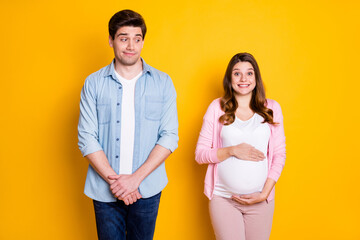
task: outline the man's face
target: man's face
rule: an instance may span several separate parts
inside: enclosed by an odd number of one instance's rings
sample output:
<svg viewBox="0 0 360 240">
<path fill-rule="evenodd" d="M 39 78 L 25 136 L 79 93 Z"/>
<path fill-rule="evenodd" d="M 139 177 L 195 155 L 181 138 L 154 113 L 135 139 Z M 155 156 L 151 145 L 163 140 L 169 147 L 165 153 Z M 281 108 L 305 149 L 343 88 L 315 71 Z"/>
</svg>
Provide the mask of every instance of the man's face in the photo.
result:
<svg viewBox="0 0 360 240">
<path fill-rule="evenodd" d="M 144 43 L 141 29 L 142 28 L 138 27 L 125 26 L 118 29 L 113 39 L 109 35 L 109 45 L 113 48 L 115 56 L 117 63 L 126 66 L 130 66 L 134 65 L 138 62 L 140 58 L 140 54 Z"/>
</svg>

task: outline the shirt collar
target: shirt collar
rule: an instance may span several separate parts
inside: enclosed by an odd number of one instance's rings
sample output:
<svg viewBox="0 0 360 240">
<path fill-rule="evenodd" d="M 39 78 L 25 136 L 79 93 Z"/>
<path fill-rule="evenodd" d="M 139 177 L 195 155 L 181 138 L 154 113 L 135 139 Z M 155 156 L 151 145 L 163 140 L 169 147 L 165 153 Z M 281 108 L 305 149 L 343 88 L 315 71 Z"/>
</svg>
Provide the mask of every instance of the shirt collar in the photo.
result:
<svg viewBox="0 0 360 240">
<path fill-rule="evenodd" d="M 105 72 L 105 77 L 110 76 L 115 80 L 117 80 L 115 72 L 114 64 L 115 60 L 114 58 L 113 60 Z M 143 65 L 143 73 L 150 73 L 148 74 L 152 75 L 151 67 L 142 59 L 144 58 L 141 58 Z"/>
</svg>

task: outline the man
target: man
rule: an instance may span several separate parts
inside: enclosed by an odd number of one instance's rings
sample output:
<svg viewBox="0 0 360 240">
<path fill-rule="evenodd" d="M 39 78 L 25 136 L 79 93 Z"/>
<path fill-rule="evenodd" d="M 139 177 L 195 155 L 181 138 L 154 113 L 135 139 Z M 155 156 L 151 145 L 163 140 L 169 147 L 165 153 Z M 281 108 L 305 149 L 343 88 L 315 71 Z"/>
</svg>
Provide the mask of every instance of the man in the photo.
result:
<svg viewBox="0 0 360 240">
<path fill-rule="evenodd" d="M 93 199 L 98 235 L 99 239 L 139 239 L 144 240 L 153 238 L 161 192 L 167 183 L 164 161 L 177 147 L 178 137 L 178 126 L 175 88 L 169 76 L 146 64 L 140 56 L 146 32 L 146 25 L 140 14 L 130 10 L 124 10 L 115 14 L 109 21 L 109 44 L 113 48 L 115 57 L 111 64 L 90 75 L 86 80 L 81 93 L 80 114 L 78 129 L 79 147 L 82 153 L 90 162 L 85 185 L 85 194 Z"/>
</svg>

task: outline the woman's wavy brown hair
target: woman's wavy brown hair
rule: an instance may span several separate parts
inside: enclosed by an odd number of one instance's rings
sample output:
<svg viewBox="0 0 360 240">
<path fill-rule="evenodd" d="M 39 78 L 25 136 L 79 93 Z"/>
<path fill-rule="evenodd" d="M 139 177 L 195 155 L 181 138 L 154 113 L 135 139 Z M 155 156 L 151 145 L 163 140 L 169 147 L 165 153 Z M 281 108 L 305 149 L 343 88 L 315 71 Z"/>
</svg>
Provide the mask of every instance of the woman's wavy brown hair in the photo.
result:
<svg viewBox="0 0 360 240">
<path fill-rule="evenodd" d="M 250 103 L 250 107 L 254 112 L 258 114 L 264 118 L 264 123 L 266 122 L 270 124 L 276 124 L 273 120 L 273 111 L 265 106 L 266 104 L 266 100 L 264 87 L 260 73 L 258 65 L 255 59 L 251 54 L 247 53 L 238 53 L 232 57 L 228 65 L 223 81 L 224 95 L 221 99 L 220 103 L 221 105 L 221 109 L 226 113 L 219 118 L 220 123 L 227 125 L 232 124 L 235 119 L 235 113 L 238 106 L 232 86 L 232 72 L 235 65 L 239 62 L 249 62 L 254 69 L 256 82 L 256 85 L 252 93 L 252 97 Z"/>
</svg>

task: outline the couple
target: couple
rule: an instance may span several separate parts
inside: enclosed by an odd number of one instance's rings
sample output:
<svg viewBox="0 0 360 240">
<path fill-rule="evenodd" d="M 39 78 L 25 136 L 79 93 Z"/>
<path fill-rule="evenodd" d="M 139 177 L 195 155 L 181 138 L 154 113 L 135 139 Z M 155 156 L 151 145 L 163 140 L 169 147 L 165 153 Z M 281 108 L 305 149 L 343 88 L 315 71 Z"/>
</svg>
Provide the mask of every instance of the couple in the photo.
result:
<svg viewBox="0 0 360 240">
<path fill-rule="evenodd" d="M 90 75 L 85 81 L 81 94 L 79 122 L 78 126 L 79 148 L 90 163 L 85 184 L 85 194 L 93 200 L 98 235 L 98 239 L 153 239 L 161 192 L 167 183 L 164 161 L 177 148 L 178 136 L 178 126 L 175 88 L 169 76 L 146 64 L 140 56 L 146 32 L 146 25 L 140 14 L 130 10 L 124 10 L 115 14 L 109 21 L 109 44 L 113 48 L 115 57 L 111 64 Z M 230 61 L 224 77 L 224 96 L 213 101 L 206 112 L 196 149 L 196 161 L 201 164 L 209 164 L 205 180 L 205 194 L 210 200 L 209 204 L 210 214 L 215 234 L 217 239 L 268 239 L 270 234 L 274 204 L 274 186 L 280 175 L 285 161 L 285 140 L 280 106 L 274 101 L 266 98 L 258 66 L 253 56 L 247 53 L 241 53 L 235 55 Z"/>
</svg>

